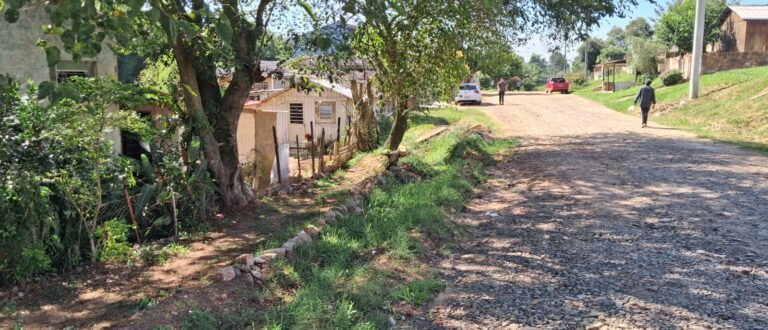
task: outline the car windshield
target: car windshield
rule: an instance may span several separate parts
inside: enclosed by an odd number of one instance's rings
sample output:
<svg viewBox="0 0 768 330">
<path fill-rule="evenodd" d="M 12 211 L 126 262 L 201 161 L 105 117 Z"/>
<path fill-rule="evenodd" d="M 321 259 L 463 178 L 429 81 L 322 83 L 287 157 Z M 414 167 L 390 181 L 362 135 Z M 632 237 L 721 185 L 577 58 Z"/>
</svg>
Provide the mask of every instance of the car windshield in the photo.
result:
<svg viewBox="0 0 768 330">
<path fill-rule="evenodd" d="M 470 90 L 472 91 L 477 90 L 477 86 L 473 85 L 461 85 L 460 88 L 460 90 Z"/>
<path fill-rule="evenodd" d="M 567 81 L 563 78 L 552 78 L 551 81 L 557 83 L 563 83 Z"/>
</svg>

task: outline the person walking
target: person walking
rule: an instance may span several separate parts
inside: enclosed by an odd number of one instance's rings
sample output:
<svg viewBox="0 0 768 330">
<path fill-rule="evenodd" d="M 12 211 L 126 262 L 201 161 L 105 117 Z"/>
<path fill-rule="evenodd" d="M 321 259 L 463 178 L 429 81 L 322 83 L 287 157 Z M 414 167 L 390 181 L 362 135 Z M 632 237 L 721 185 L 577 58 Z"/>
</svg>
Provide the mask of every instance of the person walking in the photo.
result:
<svg viewBox="0 0 768 330">
<path fill-rule="evenodd" d="M 499 93 L 499 104 L 502 105 L 504 104 L 504 98 L 508 85 L 506 81 L 502 78 L 497 84 L 498 89 Z"/>
<path fill-rule="evenodd" d="M 648 115 L 650 111 L 652 105 L 656 104 L 655 90 L 651 86 L 652 80 L 648 79 L 645 81 L 645 85 L 640 88 L 633 103 L 636 106 L 639 100 L 642 116 L 642 126 L 644 129 L 647 125 Z"/>
</svg>

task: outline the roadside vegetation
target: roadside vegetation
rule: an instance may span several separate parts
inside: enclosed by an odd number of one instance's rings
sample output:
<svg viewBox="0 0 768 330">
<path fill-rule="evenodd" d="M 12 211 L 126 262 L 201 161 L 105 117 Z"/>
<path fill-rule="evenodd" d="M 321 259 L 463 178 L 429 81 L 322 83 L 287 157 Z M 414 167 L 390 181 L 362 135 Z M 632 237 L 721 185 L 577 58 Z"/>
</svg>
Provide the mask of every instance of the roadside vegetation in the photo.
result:
<svg viewBox="0 0 768 330">
<path fill-rule="evenodd" d="M 701 76 L 701 98 L 691 101 L 687 100 L 689 84 L 685 83 L 667 87 L 663 86 L 660 79 L 654 80 L 652 85 L 656 90 L 658 105 L 650 120 L 661 124 L 690 131 L 702 137 L 735 144 L 746 148 L 768 152 L 768 116 L 765 111 L 768 106 L 768 96 L 762 94 L 768 91 L 768 83 L 764 80 L 768 73 L 768 66 L 719 72 Z M 616 111 L 625 112 L 633 102 L 637 87 L 613 93 L 592 92 L 590 88 L 575 90 L 576 94 L 601 103 Z"/>
<path fill-rule="evenodd" d="M 270 274 L 263 282 L 263 287 L 253 289 L 257 299 L 270 303 L 271 307 L 263 311 L 241 311 L 228 315 L 189 316 L 185 323 L 214 319 L 223 328 L 263 327 L 267 329 L 304 328 L 349 328 L 372 329 L 384 328 L 419 309 L 446 286 L 427 262 L 429 258 L 448 253 L 457 231 L 449 224 L 449 219 L 464 207 L 465 202 L 472 196 L 472 187 L 485 180 L 484 166 L 493 163 L 497 154 L 514 148 L 514 141 L 492 139 L 485 135 L 487 129 L 482 125 L 491 123 L 490 119 L 473 108 L 434 110 L 429 116 L 415 116 L 404 141 L 410 151 L 397 168 L 389 172 L 383 185 L 378 186 L 369 196 L 362 214 L 345 216 L 323 231 L 315 244 L 296 249 L 293 257 L 272 264 Z M 450 130 L 420 144 L 413 142 L 418 137 L 434 128 L 438 124 L 451 124 Z"/>
</svg>

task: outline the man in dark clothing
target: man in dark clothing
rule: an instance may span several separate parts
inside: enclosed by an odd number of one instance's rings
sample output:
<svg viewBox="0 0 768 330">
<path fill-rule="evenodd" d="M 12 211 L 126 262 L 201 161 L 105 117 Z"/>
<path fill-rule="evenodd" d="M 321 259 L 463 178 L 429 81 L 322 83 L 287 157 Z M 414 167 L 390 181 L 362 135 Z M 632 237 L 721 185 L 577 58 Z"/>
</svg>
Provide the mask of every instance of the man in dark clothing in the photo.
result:
<svg viewBox="0 0 768 330">
<path fill-rule="evenodd" d="M 633 104 L 637 105 L 638 101 L 640 102 L 640 106 L 642 113 L 642 127 L 645 128 L 647 124 L 648 115 L 652 105 L 656 105 L 655 90 L 650 86 L 652 82 L 649 78 L 643 87 L 641 87 L 637 94 Z"/>
<path fill-rule="evenodd" d="M 507 89 L 508 85 L 503 78 L 498 83 L 497 85 L 499 93 L 499 104 L 502 105 L 504 104 L 504 99 L 505 93 Z"/>
</svg>

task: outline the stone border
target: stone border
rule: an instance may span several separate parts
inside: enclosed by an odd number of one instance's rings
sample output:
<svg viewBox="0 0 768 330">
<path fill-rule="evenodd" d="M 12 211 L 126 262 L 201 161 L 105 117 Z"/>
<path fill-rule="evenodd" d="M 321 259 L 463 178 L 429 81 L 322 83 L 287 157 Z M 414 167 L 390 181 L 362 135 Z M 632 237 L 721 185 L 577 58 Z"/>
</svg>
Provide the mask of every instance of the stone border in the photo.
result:
<svg viewBox="0 0 768 330">
<path fill-rule="evenodd" d="M 315 225 L 309 225 L 301 230 L 293 237 L 285 242 L 279 247 L 264 251 L 260 255 L 244 254 L 235 258 L 233 265 L 218 269 L 214 275 L 214 280 L 221 282 L 231 281 L 240 276 L 248 283 L 252 285 L 258 280 L 263 279 L 269 268 L 269 263 L 275 260 L 290 257 L 298 247 L 311 244 L 325 228 L 343 216 L 351 214 L 358 215 L 363 213 L 362 203 L 364 198 L 375 186 L 384 183 L 386 170 L 378 175 L 365 179 L 358 187 L 351 190 L 351 198 L 327 211 L 316 220 Z M 385 169 L 396 162 L 399 158 L 408 155 L 405 149 L 392 152 L 388 152 L 382 161 L 387 162 Z"/>
</svg>

